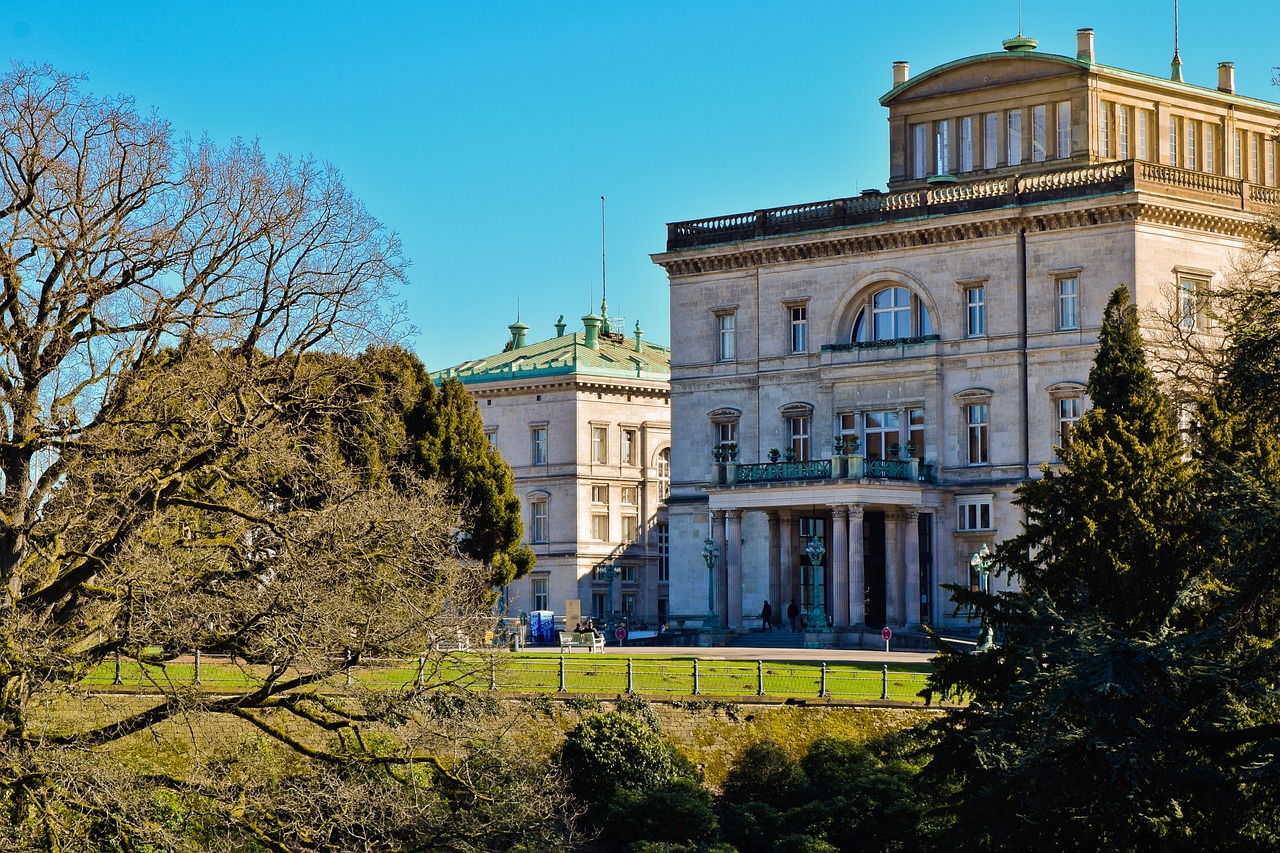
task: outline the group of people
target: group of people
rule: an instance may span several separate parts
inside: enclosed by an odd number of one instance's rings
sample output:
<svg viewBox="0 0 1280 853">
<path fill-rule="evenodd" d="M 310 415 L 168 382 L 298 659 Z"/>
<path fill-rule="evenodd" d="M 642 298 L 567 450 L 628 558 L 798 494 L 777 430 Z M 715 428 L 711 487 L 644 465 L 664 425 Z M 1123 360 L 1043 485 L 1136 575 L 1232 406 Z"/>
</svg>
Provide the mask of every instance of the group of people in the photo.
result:
<svg viewBox="0 0 1280 853">
<path fill-rule="evenodd" d="M 763 604 L 760 616 L 762 621 L 762 631 L 773 632 L 773 608 L 769 601 L 766 599 Z M 786 610 L 786 615 L 790 624 L 790 629 L 793 633 L 798 630 L 799 623 L 800 609 L 793 599 L 789 604 Z"/>
<path fill-rule="evenodd" d="M 595 625 L 593 618 L 588 618 L 584 620 L 580 619 L 574 631 L 576 633 L 589 633 L 596 637 L 601 637 L 602 635 Z"/>
</svg>

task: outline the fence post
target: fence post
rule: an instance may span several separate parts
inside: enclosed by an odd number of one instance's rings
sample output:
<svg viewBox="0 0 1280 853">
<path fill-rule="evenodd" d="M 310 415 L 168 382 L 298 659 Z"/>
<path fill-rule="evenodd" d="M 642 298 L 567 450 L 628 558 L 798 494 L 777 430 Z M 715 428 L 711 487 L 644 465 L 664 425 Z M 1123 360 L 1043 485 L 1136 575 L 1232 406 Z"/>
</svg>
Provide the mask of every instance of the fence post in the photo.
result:
<svg viewBox="0 0 1280 853">
<path fill-rule="evenodd" d="M 627 685 L 626 692 L 630 694 L 634 693 L 634 687 L 633 658 L 628 657 L 627 662 Z"/>
<path fill-rule="evenodd" d="M 693 695 L 700 695 L 699 670 L 699 659 L 695 656 L 693 659 Z"/>
<path fill-rule="evenodd" d="M 827 682 L 827 677 L 828 671 L 826 662 L 822 662 L 821 667 L 820 696 L 822 698 L 828 697 Z"/>
<path fill-rule="evenodd" d="M 425 678 L 425 667 L 426 659 L 424 655 L 420 655 L 418 661 L 418 666 L 416 680 L 416 687 L 420 689 L 424 686 Z"/>
<path fill-rule="evenodd" d="M 121 670 L 121 657 L 119 649 L 115 650 L 114 675 L 113 685 L 122 685 Z"/>
<path fill-rule="evenodd" d="M 201 685 L 201 653 L 199 649 L 194 650 L 194 670 L 193 685 Z"/>
<path fill-rule="evenodd" d="M 761 696 L 765 695 L 764 682 L 764 674 L 763 661 L 758 659 L 757 664 L 757 695 Z"/>
<path fill-rule="evenodd" d="M 565 656 L 562 654 L 559 660 L 559 692 L 566 692 Z"/>
<path fill-rule="evenodd" d="M 883 664 L 882 683 L 882 694 L 881 699 L 885 700 L 889 699 L 888 686 L 888 664 Z"/>
<path fill-rule="evenodd" d="M 490 673 L 489 690 L 494 692 L 497 688 L 496 679 L 496 662 L 491 656 L 490 663 Z"/>
</svg>

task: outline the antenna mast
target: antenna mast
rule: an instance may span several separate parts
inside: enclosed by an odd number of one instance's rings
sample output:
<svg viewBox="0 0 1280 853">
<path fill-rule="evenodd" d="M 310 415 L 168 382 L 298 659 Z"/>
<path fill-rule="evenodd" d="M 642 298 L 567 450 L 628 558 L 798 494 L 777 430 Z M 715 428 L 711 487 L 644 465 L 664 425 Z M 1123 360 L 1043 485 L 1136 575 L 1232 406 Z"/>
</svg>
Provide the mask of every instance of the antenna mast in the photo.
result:
<svg viewBox="0 0 1280 853">
<path fill-rule="evenodd" d="M 601 268 L 602 290 L 602 300 L 607 300 L 606 273 L 605 221 L 605 196 L 600 196 L 601 206 Z"/>
</svg>

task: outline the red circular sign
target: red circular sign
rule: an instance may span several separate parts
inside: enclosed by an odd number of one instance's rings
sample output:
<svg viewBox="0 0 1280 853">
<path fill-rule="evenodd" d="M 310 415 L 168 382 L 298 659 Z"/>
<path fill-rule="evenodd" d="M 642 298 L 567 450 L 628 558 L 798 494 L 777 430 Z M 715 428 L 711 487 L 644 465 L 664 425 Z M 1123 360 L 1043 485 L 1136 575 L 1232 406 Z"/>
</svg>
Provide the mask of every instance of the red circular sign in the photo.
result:
<svg viewBox="0 0 1280 853">
<path fill-rule="evenodd" d="M 881 633 L 882 638 L 887 641 L 891 639 L 892 635 L 892 630 L 888 627 L 884 627 Z"/>
<path fill-rule="evenodd" d="M 615 637 L 620 641 L 625 639 L 627 635 L 627 631 L 626 627 L 619 625 L 615 630 Z"/>
</svg>

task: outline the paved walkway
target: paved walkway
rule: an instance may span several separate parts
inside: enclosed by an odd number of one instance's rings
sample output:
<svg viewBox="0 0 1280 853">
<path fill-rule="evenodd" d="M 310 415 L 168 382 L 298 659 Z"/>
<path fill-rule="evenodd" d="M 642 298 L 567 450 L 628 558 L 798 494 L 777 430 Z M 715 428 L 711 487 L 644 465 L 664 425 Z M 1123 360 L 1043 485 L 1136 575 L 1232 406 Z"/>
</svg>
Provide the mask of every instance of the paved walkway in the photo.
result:
<svg viewBox="0 0 1280 853">
<path fill-rule="evenodd" d="M 694 657 L 711 660 L 745 660 L 885 663 L 889 664 L 928 663 L 934 656 L 935 652 L 889 652 L 870 650 L 779 648 L 668 646 L 633 646 L 610 644 L 605 649 L 605 655 L 624 657 L 639 657 L 648 655 L 689 658 Z M 521 651 L 530 652 L 560 654 L 559 645 L 547 646 L 524 646 Z M 587 652 L 570 651 L 566 654 L 582 656 Z"/>
</svg>

